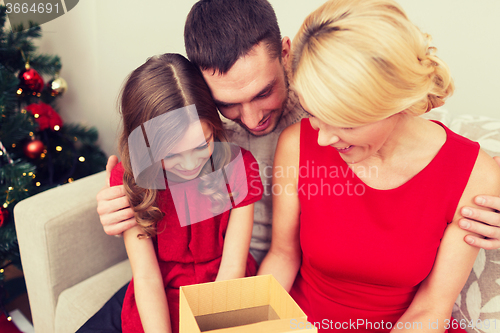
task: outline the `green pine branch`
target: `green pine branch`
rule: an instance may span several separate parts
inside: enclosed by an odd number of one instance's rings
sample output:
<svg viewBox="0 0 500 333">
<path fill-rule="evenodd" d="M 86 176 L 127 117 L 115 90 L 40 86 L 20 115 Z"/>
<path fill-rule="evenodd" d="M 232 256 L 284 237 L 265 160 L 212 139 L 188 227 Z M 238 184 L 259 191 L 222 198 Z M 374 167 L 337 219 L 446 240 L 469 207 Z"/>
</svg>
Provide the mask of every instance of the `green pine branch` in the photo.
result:
<svg viewBox="0 0 500 333">
<path fill-rule="evenodd" d="M 0 230 L 0 264 L 2 264 L 6 261 L 12 261 L 16 266 L 20 266 L 20 261 L 19 248 L 14 223 L 5 223 Z"/>
<path fill-rule="evenodd" d="M 6 70 L 0 62 L 0 116 L 2 116 L 6 111 L 15 109 L 17 105 L 17 99 L 16 92 L 18 84 L 18 80 L 10 71 Z"/>
<path fill-rule="evenodd" d="M 2 5 L 1 7 L 0 5 L 0 26 L 3 27 L 5 26 L 6 20 L 6 7 Z M 0 35 L 1 37 L 1 33 Z"/>
<path fill-rule="evenodd" d="M 20 112 L 13 112 L 0 119 L 0 137 L 4 146 L 9 147 L 13 144 L 17 143 L 22 140 L 28 138 L 30 132 L 34 132 L 38 126 L 34 120 L 33 116 L 29 112 L 24 113 Z"/>
<path fill-rule="evenodd" d="M 9 202 L 16 203 L 32 195 L 34 190 L 32 174 L 37 170 L 33 164 L 18 159 L 12 164 L 8 163 L 3 165 L 0 169 L 0 190 L 2 191 L 0 194 L 0 200 L 3 202 Z"/>
<path fill-rule="evenodd" d="M 98 138 L 98 130 L 94 127 L 89 128 L 80 124 L 65 124 L 63 127 L 63 133 L 69 137 L 72 137 L 75 141 L 82 145 L 94 145 Z"/>
<path fill-rule="evenodd" d="M 29 62 L 31 67 L 37 70 L 40 75 L 49 75 L 53 76 L 60 71 L 62 66 L 59 56 L 55 55 L 35 54 L 37 55 L 33 55 Z"/>
</svg>

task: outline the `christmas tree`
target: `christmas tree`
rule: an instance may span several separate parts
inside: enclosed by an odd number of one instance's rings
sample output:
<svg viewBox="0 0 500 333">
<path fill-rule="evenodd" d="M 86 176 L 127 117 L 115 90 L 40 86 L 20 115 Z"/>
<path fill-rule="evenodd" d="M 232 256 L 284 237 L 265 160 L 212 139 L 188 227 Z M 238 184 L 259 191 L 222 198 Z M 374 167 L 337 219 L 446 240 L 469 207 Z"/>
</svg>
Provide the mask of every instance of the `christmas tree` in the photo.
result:
<svg viewBox="0 0 500 333">
<path fill-rule="evenodd" d="M 61 68 L 61 62 L 58 56 L 37 54 L 33 40 L 41 37 L 41 28 L 34 23 L 6 28 L 6 6 L 0 6 L 0 186 L 0 311 L 7 300 L 15 296 L 4 282 L 3 269 L 11 264 L 21 267 L 13 215 L 13 208 L 19 201 L 45 190 L 77 179 L 104 170 L 106 162 L 106 156 L 96 145 L 98 135 L 96 129 L 70 124 L 64 124 L 56 109 L 56 101 L 68 89 L 65 80 L 58 75 Z M 44 84 L 44 77 L 49 78 L 48 84 Z"/>
</svg>

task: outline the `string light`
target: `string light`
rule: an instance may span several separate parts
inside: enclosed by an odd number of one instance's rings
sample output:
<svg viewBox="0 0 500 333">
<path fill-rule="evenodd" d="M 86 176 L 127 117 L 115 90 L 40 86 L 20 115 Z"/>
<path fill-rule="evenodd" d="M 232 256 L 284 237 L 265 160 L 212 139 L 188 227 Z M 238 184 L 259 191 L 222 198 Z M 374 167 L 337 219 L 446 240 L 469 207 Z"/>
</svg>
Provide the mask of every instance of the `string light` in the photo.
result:
<svg viewBox="0 0 500 333">
<path fill-rule="evenodd" d="M 40 116 L 37 112 L 35 115 L 34 113 L 34 118 L 36 118 L 36 119 L 40 117 Z"/>
<path fill-rule="evenodd" d="M 43 152 L 40 156 L 42 159 L 45 158 L 46 154 L 44 153 Z"/>
<path fill-rule="evenodd" d="M 11 191 L 13 190 L 13 187 L 8 187 L 8 190 Z"/>
<path fill-rule="evenodd" d="M 4 203 L 3 206 L 3 208 L 7 208 L 8 207 L 8 203 Z"/>
<path fill-rule="evenodd" d="M 15 148 L 16 146 L 16 144 L 14 142 L 12 145 L 12 148 Z"/>
<path fill-rule="evenodd" d="M 62 147 L 61 146 L 57 146 L 56 149 L 56 151 L 60 152 L 61 150 L 62 152 Z"/>
<path fill-rule="evenodd" d="M 31 137 L 35 134 L 32 132 L 30 132 L 29 135 Z"/>
<path fill-rule="evenodd" d="M 84 162 L 85 161 L 85 157 L 84 156 L 80 156 L 79 159 L 80 162 Z"/>
<path fill-rule="evenodd" d="M 42 185 L 41 184 L 40 182 L 36 182 L 36 186 L 38 187 Z"/>
<path fill-rule="evenodd" d="M 73 178 L 69 178 L 68 181 L 68 183 L 71 183 L 75 180 Z"/>
<path fill-rule="evenodd" d="M 20 87 L 17 91 L 17 94 L 20 95 L 21 95 L 23 91 Z"/>
<path fill-rule="evenodd" d="M 2 150 L 1 152 L 0 150 L 0 156 L 4 155 L 3 154 Z"/>
<path fill-rule="evenodd" d="M 26 173 L 23 173 L 23 176 L 26 176 Z"/>
<path fill-rule="evenodd" d="M 55 125 L 54 128 L 55 131 L 59 131 L 60 127 L 59 125 Z"/>
<path fill-rule="evenodd" d="M 27 112 L 27 110 L 23 109 L 22 109 L 21 113 L 26 114 Z"/>
</svg>

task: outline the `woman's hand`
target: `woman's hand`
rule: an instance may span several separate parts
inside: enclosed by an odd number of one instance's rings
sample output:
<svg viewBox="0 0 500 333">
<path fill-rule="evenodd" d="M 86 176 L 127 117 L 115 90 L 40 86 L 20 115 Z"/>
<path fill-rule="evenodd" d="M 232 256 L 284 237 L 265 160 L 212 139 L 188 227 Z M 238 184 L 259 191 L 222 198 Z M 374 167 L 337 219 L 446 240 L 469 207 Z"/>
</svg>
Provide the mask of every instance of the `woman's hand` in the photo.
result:
<svg viewBox="0 0 500 333">
<path fill-rule="evenodd" d="M 474 198 L 474 203 L 481 207 L 488 208 L 493 211 L 488 211 L 470 207 L 466 207 L 462 208 L 461 213 L 464 218 L 460 219 L 459 226 L 463 229 L 478 234 L 479 236 L 468 235 L 463 239 L 470 245 L 488 250 L 500 248 L 500 197 L 484 195 L 479 195 Z M 493 159 L 500 165 L 500 157 L 498 156 Z"/>
</svg>

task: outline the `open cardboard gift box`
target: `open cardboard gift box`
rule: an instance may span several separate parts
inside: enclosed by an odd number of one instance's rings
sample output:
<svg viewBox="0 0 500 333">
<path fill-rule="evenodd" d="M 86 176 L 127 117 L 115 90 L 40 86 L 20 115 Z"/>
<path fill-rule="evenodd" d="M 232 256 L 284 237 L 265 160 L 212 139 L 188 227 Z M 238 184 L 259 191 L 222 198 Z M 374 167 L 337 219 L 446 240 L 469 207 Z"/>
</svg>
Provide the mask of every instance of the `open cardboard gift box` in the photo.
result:
<svg viewBox="0 0 500 333">
<path fill-rule="evenodd" d="M 276 333 L 295 332 L 301 330 L 309 332 L 317 332 L 316 328 L 307 322 L 307 317 L 291 297 L 276 280 L 272 275 L 260 276 L 185 286 L 180 287 L 180 333 L 192 333 L 209 331 L 213 333 L 219 332 L 228 333 L 239 332 L 237 333 L 258 332 Z"/>
</svg>

